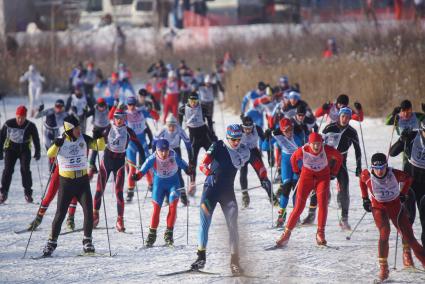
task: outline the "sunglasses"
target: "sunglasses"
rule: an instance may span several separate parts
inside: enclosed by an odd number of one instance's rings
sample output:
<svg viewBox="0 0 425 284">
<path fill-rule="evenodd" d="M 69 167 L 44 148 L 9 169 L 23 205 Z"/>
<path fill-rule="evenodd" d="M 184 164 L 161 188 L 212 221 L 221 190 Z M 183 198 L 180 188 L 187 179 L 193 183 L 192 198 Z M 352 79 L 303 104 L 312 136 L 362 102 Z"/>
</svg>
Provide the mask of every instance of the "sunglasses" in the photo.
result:
<svg viewBox="0 0 425 284">
<path fill-rule="evenodd" d="M 372 165 L 371 167 L 372 169 L 381 170 L 386 168 L 387 166 L 387 164 L 382 164 L 384 165 Z"/>
<path fill-rule="evenodd" d="M 231 140 L 233 142 L 239 141 L 242 139 L 238 138 L 229 138 L 229 140 Z"/>
</svg>

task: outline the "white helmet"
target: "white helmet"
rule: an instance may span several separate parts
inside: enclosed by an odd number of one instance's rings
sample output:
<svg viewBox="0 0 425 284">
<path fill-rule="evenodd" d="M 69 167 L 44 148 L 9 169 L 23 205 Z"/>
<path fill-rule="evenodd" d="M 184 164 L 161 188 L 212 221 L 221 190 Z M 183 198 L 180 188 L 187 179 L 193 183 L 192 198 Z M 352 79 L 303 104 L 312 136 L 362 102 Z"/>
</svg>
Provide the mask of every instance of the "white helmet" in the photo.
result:
<svg viewBox="0 0 425 284">
<path fill-rule="evenodd" d="M 169 125 L 177 125 L 178 122 L 177 121 L 173 114 L 169 114 L 169 115 L 166 120 L 166 124 Z"/>
<path fill-rule="evenodd" d="M 206 84 L 211 83 L 211 77 L 208 73 L 204 78 L 204 83 Z"/>
<path fill-rule="evenodd" d="M 175 71 L 171 70 L 168 72 L 168 78 L 175 78 L 176 76 L 176 75 Z"/>
</svg>

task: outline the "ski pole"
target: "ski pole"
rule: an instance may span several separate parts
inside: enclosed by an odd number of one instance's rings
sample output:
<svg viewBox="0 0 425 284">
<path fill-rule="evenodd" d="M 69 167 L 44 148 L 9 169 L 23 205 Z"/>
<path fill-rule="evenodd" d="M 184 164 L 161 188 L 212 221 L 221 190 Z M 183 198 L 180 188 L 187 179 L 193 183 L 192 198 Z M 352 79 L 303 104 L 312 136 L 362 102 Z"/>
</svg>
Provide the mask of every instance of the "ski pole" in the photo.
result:
<svg viewBox="0 0 425 284">
<path fill-rule="evenodd" d="M 140 201 L 139 196 L 139 192 L 137 184 L 137 181 L 135 181 L 136 194 L 138 205 L 139 216 L 141 232 L 142 236 L 142 246 L 144 246 L 144 235 L 142 219 L 141 212 Z"/>
<path fill-rule="evenodd" d="M 189 202 L 186 207 L 186 225 L 187 241 L 187 245 L 188 247 L 189 239 Z M 187 177 L 187 187 L 189 187 L 190 178 L 188 174 Z M 187 195 L 188 195 L 187 191 L 186 194 Z"/>
<path fill-rule="evenodd" d="M 387 162 L 388 162 L 390 155 L 389 155 L 392 144 L 392 140 L 393 140 L 394 133 L 396 126 L 396 121 L 397 117 L 394 117 L 393 127 L 392 130 L 391 137 L 388 150 L 387 155 Z"/>
<path fill-rule="evenodd" d="M 56 161 L 53 163 L 52 164 L 50 170 L 50 174 L 45 188 L 43 193 L 42 198 L 41 200 L 43 200 L 47 191 L 49 183 L 50 183 L 53 172 L 55 168 Z M 29 238 L 25 249 L 24 254 L 22 258 L 24 259 L 25 257 L 30 243 L 35 226 L 31 226 L 31 230 Z M 40 202 L 39 209 L 38 207 L 37 213 L 38 213 L 42 205 L 42 202 Z M 60 148 L 59 149 L 60 151 Z"/>
<path fill-rule="evenodd" d="M 274 216 L 273 212 L 274 210 L 273 197 L 274 193 L 273 188 L 273 179 L 271 182 L 270 203 L 271 203 L 271 228 L 275 227 L 274 226 Z M 273 155 L 273 152 L 271 144 L 271 136 L 269 139 L 270 155 Z M 272 179 L 273 175 L 273 163 L 270 168 L 270 176 Z"/>
<path fill-rule="evenodd" d="M 346 240 L 350 240 L 352 236 L 356 230 L 358 226 L 362 221 L 366 215 L 367 213 L 366 211 L 357 223 L 352 231 L 349 236 L 346 237 Z"/>
<path fill-rule="evenodd" d="M 40 184 L 40 188 L 43 188 L 43 186 L 41 174 L 40 170 L 39 163 L 40 162 L 36 161 L 36 164 L 38 172 Z"/>
<path fill-rule="evenodd" d="M 109 229 L 107 219 L 106 208 L 105 204 L 104 191 L 102 195 L 102 200 L 103 204 L 105 221 L 106 226 L 107 238 L 108 242 L 108 246 L 110 257 L 112 257 L 111 247 L 110 242 Z M 99 172 L 101 169 L 101 167 L 99 155 L 99 150 L 97 144 L 97 140 L 96 143 L 96 149 L 98 153 L 97 157 Z M 107 186 L 105 185 L 104 187 L 102 177 L 100 177 L 101 185 L 103 189 Z"/>
<path fill-rule="evenodd" d="M 400 215 L 404 207 L 404 204 L 401 204 L 401 207 L 399 212 L 397 216 L 397 226 L 396 241 L 394 257 L 394 265 L 393 270 L 396 270 L 397 255 L 398 249 L 399 230 L 399 221 Z"/>
<path fill-rule="evenodd" d="M 360 121 L 359 122 L 360 129 L 361 135 L 361 137 L 363 149 L 364 155 L 366 166 L 368 168 L 369 168 L 368 165 L 367 155 L 366 152 L 364 140 L 362 128 L 362 125 Z"/>
<path fill-rule="evenodd" d="M 3 97 L 2 100 L 3 107 L 4 117 L 5 121 L 7 121 L 7 115 L 6 110 L 5 97 Z"/>
</svg>

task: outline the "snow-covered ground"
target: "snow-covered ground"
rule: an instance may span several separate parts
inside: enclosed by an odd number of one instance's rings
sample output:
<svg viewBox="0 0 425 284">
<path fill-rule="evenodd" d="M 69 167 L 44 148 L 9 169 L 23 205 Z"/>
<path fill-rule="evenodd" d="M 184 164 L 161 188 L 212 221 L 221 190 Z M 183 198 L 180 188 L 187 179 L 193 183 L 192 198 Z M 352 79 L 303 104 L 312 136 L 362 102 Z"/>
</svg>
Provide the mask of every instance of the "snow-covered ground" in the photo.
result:
<svg viewBox="0 0 425 284">
<path fill-rule="evenodd" d="M 28 257 L 40 255 L 43 247 L 48 238 L 51 224 L 56 207 L 56 199 L 52 202 L 39 229 L 33 233 L 26 260 L 22 258 L 30 233 L 16 235 L 13 230 L 24 229 L 35 216 L 39 205 L 25 203 L 18 164 L 17 164 L 7 205 L 0 206 L 0 283 L 75 283 L 100 282 L 107 283 L 158 282 L 209 283 L 284 283 L 371 283 L 378 273 L 377 256 L 378 233 L 371 215 L 368 213 L 350 241 L 346 240 L 347 233 L 340 231 L 336 206 L 335 184 L 332 185 L 332 200 L 330 204 L 326 234 L 329 245 L 338 246 L 339 250 L 317 248 L 315 242 L 316 227 L 296 228 L 287 247 L 281 250 L 265 251 L 265 247 L 272 245 L 281 232 L 271 228 L 271 207 L 262 188 L 251 191 L 251 205 L 249 209 L 239 210 L 239 227 L 241 238 L 241 264 L 249 274 L 267 277 L 262 279 L 230 278 L 229 263 L 228 234 L 224 218 L 219 206 L 215 212 L 208 245 L 206 271 L 217 272 L 221 275 L 201 275 L 185 274 L 172 277 L 159 277 L 158 274 L 186 269 L 196 257 L 197 236 L 199 221 L 199 205 L 200 187 L 189 209 L 189 245 L 186 244 L 186 207 L 179 207 L 175 231 L 175 248 L 163 247 L 163 236 L 168 208 L 163 208 L 156 247 L 143 250 L 137 201 L 125 205 L 125 216 L 126 234 L 110 230 L 111 248 L 116 257 L 76 257 L 82 250 L 82 232 L 60 236 L 53 259 L 32 260 Z M 362 124 L 368 158 L 376 151 L 387 151 L 391 134 L 391 127 L 384 126 L 382 119 L 367 119 Z M 349 159 L 351 200 L 350 221 L 353 227 L 363 214 L 363 210 L 358 182 L 353 172 L 355 168 L 353 152 L 349 152 Z M 402 271 L 401 246 L 399 241 L 397 270 L 389 272 L 392 283 L 425 283 L 425 274 Z M 46 157 L 44 152 L 39 164 L 43 188 L 40 184 L 36 163 L 32 161 L 32 173 L 34 184 L 34 195 L 36 202 L 40 199 L 49 176 Z M 225 124 L 239 121 L 238 117 L 226 110 L 223 116 L 217 106 L 215 116 L 215 126 L 218 137 L 223 138 Z M 109 226 L 114 225 L 116 218 L 116 204 L 110 179 L 105 194 Z M 96 250 L 100 253 L 108 253 L 106 230 L 95 230 L 93 234 Z M 142 207 L 143 229 L 146 237 L 150 220 L 151 204 L 149 196 Z M 24 99 L 7 99 L 7 116 L 12 117 L 18 103 L 23 103 Z M 390 239 L 389 266 L 394 267 L 395 231 L 393 227 Z M 249 169 L 249 186 L 258 186 L 259 182 L 251 168 Z M 139 184 L 141 203 L 145 195 L 147 181 L 142 180 Z M 76 228 L 82 227 L 82 209 L 77 207 Z M 46 107 L 50 106 L 58 94 L 45 96 Z M 390 159 L 390 164 L 397 167 L 401 166 L 401 157 Z M 242 200 L 237 177 L 235 185 L 238 201 Z M 418 219 L 414 226 L 416 237 L 421 232 Z M 100 226 L 105 226 L 102 206 Z M 276 216 L 277 208 L 273 208 L 273 223 Z M 352 122 L 353 126 L 359 130 L 358 123 Z M 0 160 L 0 171 L 5 163 Z M 198 182 L 204 179 L 200 173 Z M 92 182 L 92 193 L 96 184 Z M 417 266 L 422 267 L 416 259 Z"/>
</svg>

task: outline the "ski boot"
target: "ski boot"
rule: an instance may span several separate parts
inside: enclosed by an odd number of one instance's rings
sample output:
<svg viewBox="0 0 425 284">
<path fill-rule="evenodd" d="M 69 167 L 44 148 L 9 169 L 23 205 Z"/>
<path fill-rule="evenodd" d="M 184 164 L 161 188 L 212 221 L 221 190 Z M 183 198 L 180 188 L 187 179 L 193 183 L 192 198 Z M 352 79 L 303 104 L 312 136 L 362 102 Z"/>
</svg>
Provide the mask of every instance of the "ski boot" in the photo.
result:
<svg viewBox="0 0 425 284">
<path fill-rule="evenodd" d="M 378 276 L 381 281 L 382 281 L 386 280 L 389 276 L 389 272 L 387 259 L 385 258 L 379 258 L 379 262 L 380 270 Z"/>
<path fill-rule="evenodd" d="M 25 195 L 25 199 L 27 202 L 28 203 L 33 203 L 32 190 L 30 191 L 32 192 L 26 192 Z"/>
<path fill-rule="evenodd" d="M 66 221 L 66 225 L 68 230 L 73 231 L 74 231 L 75 228 L 74 215 L 68 215 L 68 217 Z"/>
<path fill-rule="evenodd" d="M 191 181 L 189 185 L 189 189 L 188 192 L 189 196 L 193 197 L 195 195 L 196 191 L 196 185 L 195 181 Z"/>
<path fill-rule="evenodd" d="M 128 188 L 127 193 L 126 201 L 129 202 L 131 202 L 134 196 L 134 188 Z"/>
<path fill-rule="evenodd" d="M 194 270 L 199 270 L 204 268 L 206 263 L 206 251 L 204 250 L 200 250 L 198 249 L 197 253 L 198 259 L 197 257 L 196 261 L 191 264 L 191 269 Z"/>
<path fill-rule="evenodd" d="M 8 198 L 8 194 L 6 193 L 0 193 L 0 204 L 4 203 L 7 199 Z"/>
<path fill-rule="evenodd" d="M 84 253 L 95 253 L 95 249 L 93 244 L 92 243 L 92 237 L 84 237 L 82 242 L 83 244 L 83 249 Z"/>
<path fill-rule="evenodd" d="M 30 223 L 28 227 L 28 231 L 36 230 L 37 227 L 41 224 L 43 217 L 42 215 L 38 214 L 37 214 L 36 218 Z"/>
<path fill-rule="evenodd" d="M 167 246 L 173 246 L 174 242 L 173 237 L 173 229 L 171 229 L 167 228 L 164 234 L 164 240 Z"/>
<path fill-rule="evenodd" d="M 278 217 L 276 224 L 276 227 L 279 228 L 283 228 L 284 226 L 284 224 L 286 220 L 286 209 L 284 208 L 282 208 L 279 210 Z"/>
<path fill-rule="evenodd" d="M 239 258 L 238 254 L 233 254 L 231 255 L 230 268 L 233 276 L 239 276 L 243 274 L 244 272 L 244 271 L 240 266 L 239 262 Z"/>
<path fill-rule="evenodd" d="M 56 249 L 57 245 L 57 242 L 58 241 L 49 239 L 46 245 L 43 249 L 43 256 L 47 257 L 52 255 L 53 251 Z"/>
<path fill-rule="evenodd" d="M 242 191 L 242 204 L 243 208 L 248 208 L 250 203 L 250 197 L 247 191 Z"/>
<path fill-rule="evenodd" d="M 123 216 L 118 216 L 117 219 L 116 226 L 116 230 L 119 232 L 125 232 L 125 230 Z"/>
<path fill-rule="evenodd" d="M 316 239 L 317 245 L 321 246 L 325 246 L 327 243 L 326 239 L 325 238 L 325 233 L 324 229 L 318 229 L 316 235 Z"/>
<path fill-rule="evenodd" d="M 348 217 L 342 217 L 340 221 L 339 222 L 339 226 L 340 226 L 342 230 L 346 231 L 350 231 L 351 229 L 351 227 L 348 222 Z"/>
<path fill-rule="evenodd" d="M 148 236 L 146 242 L 146 246 L 148 247 L 152 247 L 156 240 L 157 234 L 155 233 L 157 233 L 156 229 L 154 229 L 150 228 Z"/>
<path fill-rule="evenodd" d="M 93 211 L 93 228 L 96 228 L 98 226 L 99 222 L 99 211 L 95 209 Z"/>
<path fill-rule="evenodd" d="M 278 240 L 277 239 L 276 246 L 278 247 L 282 247 L 286 245 L 289 241 L 291 233 L 291 230 L 287 228 L 285 228 L 284 232 Z"/>
<path fill-rule="evenodd" d="M 189 205 L 189 201 L 187 197 L 186 192 L 183 190 L 181 193 L 180 200 L 183 205 L 183 206 L 187 206 Z"/>
<path fill-rule="evenodd" d="M 89 180 L 91 181 L 93 178 L 95 173 L 96 175 L 98 172 L 96 165 L 90 165 L 88 171 Z"/>
<path fill-rule="evenodd" d="M 309 210 L 307 217 L 303 220 L 301 224 L 303 225 L 307 225 L 314 224 L 314 223 L 316 216 L 316 207 L 310 207 Z"/>
<path fill-rule="evenodd" d="M 403 262 L 404 268 L 414 268 L 414 264 L 412 256 L 411 250 L 408 244 L 403 242 Z"/>
</svg>

